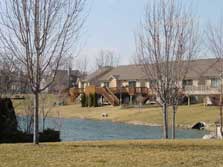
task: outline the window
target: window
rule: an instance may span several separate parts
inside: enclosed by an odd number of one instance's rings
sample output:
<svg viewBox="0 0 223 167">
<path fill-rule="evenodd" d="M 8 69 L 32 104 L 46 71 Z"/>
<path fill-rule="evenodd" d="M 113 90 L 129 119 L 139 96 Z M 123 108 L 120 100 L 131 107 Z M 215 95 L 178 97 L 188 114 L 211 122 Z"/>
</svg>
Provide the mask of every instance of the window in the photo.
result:
<svg viewBox="0 0 223 167">
<path fill-rule="evenodd" d="M 192 86 L 193 84 L 193 80 L 183 80 L 183 86 Z"/>
<path fill-rule="evenodd" d="M 198 84 L 199 85 L 205 85 L 206 82 L 204 78 L 200 78 L 202 79 L 199 79 Z"/>
<path fill-rule="evenodd" d="M 129 81 L 129 87 L 136 87 L 136 81 Z"/>
<path fill-rule="evenodd" d="M 211 87 L 216 88 L 220 86 L 220 80 L 215 78 L 216 79 L 211 79 Z"/>
<path fill-rule="evenodd" d="M 158 81 L 156 80 L 152 80 L 148 83 L 150 84 L 150 88 L 156 88 L 158 83 Z"/>
<path fill-rule="evenodd" d="M 104 87 L 109 87 L 109 82 L 105 82 L 103 83 Z"/>
</svg>

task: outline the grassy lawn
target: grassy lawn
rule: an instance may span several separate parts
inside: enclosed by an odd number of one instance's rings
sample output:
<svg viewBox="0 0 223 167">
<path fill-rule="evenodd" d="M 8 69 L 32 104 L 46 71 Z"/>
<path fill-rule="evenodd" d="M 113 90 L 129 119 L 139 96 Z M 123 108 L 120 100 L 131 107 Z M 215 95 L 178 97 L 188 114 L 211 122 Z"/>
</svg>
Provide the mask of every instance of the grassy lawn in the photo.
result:
<svg viewBox="0 0 223 167">
<path fill-rule="evenodd" d="M 65 118 L 74 118 L 95 119 L 100 120 L 105 119 L 120 122 L 132 123 L 136 124 L 161 125 L 162 123 L 162 113 L 160 107 L 149 107 L 139 110 L 139 108 L 131 108 L 123 109 L 119 107 L 106 106 L 102 107 L 94 108 L 83 108 L 78 104 L 72 104 L 74 105 L 57 106 L 52 108 L 52 112 L 48 115 L 52 117 L 59 117 L 58 116 Z M 182 127 L 190 128 L 194 124 L 200 121 L 204 121 L 209 125 L 209 129 L 212 130 L 214 129 L 214 122 L 218 119 L 219 113 L 219 108 L 214 106 L 210 107 L 204 107 L 203 104 L 196 104 L 198 105 L 184 106 L 179 106 L 176 118 L 177 126 Z M 31 101 L 26 100 L 24 101 L 14 101 L 13 103 L 15 107 L 17 113 L 19 114 L 23 113 L 25 106 Z M 56 101 L 56 97 L 50 94 L 47 98 L 48 103 L 52 103 Z M 169 108 L 169 118 L 171 121 L 172 111 L 173 109 Z M 102 118 L 102 113 L 108 113 L 108 118 Z"/>
<path fill-rule="evenodd" d="M 42 144 L 39 146 L 34 146 L 30 144 L 0 145 L 0 166 L 3 167 L 52 167 L 58 166 L 69 167 L 145 167 L 154 167 L 158 166 L 171 167 L 221 167 L 223 163 L 223 142 L 214 140 L 210 141 L 189 140 L 179 141 L 164 141 L 121 141 L 99 142 L 88 142 L 66 143 L 62 143 Z"/>
</svg>

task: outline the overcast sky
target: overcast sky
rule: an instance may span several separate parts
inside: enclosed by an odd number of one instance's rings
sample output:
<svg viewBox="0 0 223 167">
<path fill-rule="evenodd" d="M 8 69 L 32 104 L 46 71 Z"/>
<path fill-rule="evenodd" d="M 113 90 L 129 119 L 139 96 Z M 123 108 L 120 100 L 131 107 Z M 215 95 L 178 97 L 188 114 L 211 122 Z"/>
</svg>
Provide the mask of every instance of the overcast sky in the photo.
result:
<svg viewBox="0 0 223 167">
<path fill-rule="evenodd" d="M 151 2 L 153 0 L 88 0 L 89 10 L 89 14 L 81 40 L 81 52 L 79 58 L 86 56 L 89 63 L 88 70 L 92 69 L 95 59 L 95 57 L 101 49 L 109 49 L 115 51 L 116 54 L 120 55 L 120 64 L 129 64 L 131 58 L 134 54 L 135 50 L 134 41 L 134 33 L 143 17 L 144 13 L 144 9 L 146 4 Z M 192 2 L 193 6 L 193 11 L 199 19 L 200 21 L 201 28 L 204 28 L 205 24 L 209 22 L 216 22 L 218 18 L 223 17 L 223 0 L 179 0 L 185 2 Z"/>
</svg>

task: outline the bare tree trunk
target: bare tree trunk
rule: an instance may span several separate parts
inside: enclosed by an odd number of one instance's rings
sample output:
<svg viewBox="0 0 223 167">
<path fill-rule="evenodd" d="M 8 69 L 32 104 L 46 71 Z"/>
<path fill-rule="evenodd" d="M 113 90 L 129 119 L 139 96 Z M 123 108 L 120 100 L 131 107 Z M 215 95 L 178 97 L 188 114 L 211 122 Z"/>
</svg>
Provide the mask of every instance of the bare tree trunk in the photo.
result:
<svg viewBox="0 0 223 167">
<path fill-rule="evenodd" d="M 163 137 L 164 139 L 168 139 L 168 108 L 167 103 L 164 103 L 163 106 Z"/>
<path fill-rule="evenodd" d="M 221 82 L 221 90 L 220 94 L 221 92 L 220 97 L 220 101 L 219 99 L 220 105 L 220 127 L 221 137 L 223 133 L 222 129 L 223 127 L 222 128 L 223 124 L 223 116 L 222 112 L 223 108 L 222 103 L 222 96 L 223 90 L 222 85 L 223 87 L 222 83 L 222 79 Z"/>
<path fill-rule="evenodd" d="M 39 144 L 39 119 L 38 117 L 39 113 L 38 115 L 39 109 L 39 93 L 34 93 L 34 128 L 33 139 L 33 143 L 35 144 Z"/>
<path fill-rule="evenodd" d="M 43 118 L 42 122 L 43 120 L 42 125 L 42 130 L 44 131 L 45 130 L 45 126 L 46 118 Z"/>
<path fill-rule="evenodd" d="M 176 106 L 177 105 L 173 104 L 173 111 L 172 115 L 173 113 L 172 118 L 172 139 L 175 139 L 176 137 L 176 125 L 175 127 L 176 123 Z"/>
</svg>

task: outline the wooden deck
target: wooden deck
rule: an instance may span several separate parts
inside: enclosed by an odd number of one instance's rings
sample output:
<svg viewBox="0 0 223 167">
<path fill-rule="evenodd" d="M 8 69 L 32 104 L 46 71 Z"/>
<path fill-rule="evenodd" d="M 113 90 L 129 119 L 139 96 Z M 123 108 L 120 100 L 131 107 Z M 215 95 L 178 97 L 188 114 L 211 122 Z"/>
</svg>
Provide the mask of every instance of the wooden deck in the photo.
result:
<svg viewBox="0 0 223 167">
<path fill-rule="evenodd" d="M 134 87 L 136 88 L 130 87 L 124 87 L 120 88 L 115 87 L 111 88 L 107 88 L 114 94 L 118 94 L 122 93 L 123 94 L 125 93 L 130 95 L 143 94 L 143 95 L 154 94 L 154 93 L 155 92 L 150 89 L 146 87 Z M 81 88 L 82 89 L 78 88 L 71 88 L 70 91 L 72 94 L 79 94 L 84 93 L 88 94 L 92 93 L 96 93 L 97 89 L 99 89 L 102 87 L 98 87 L 90 86 L 85 89 Z"/>
<path fill-rule="evenodd" d="M 146 99 L 152 95 L 153 97 L 154 93 L 151 89 L 150 89 L 146 87 L 129 87 L 115 88 L 99 87 L 93 86 L 89 86 L 84 89 L 76 88 L 71 88 L 69 92 L 71 99 L 71 101 L 75 101 L 75 100 L 80 94 L 84 93 L 87 95 L 93 94 L 95 93 L 100 95 L 104 97 L 106 101 L 110 103 L 111 105 L 115 106 L 120 104 L 119 100 L 117 97 L 117 95 L 124 94 L 126 94 L 130 96 L 141 95 Z"/>
<path fill-rule="evenodd" d="M 208 95 L 206 96 L 211 95 L 220 95 L 221 93 L 220 88 L 217 87 L 215 88 L 207 86 L 203 86 L 203 85 L 201 86 L 186 86 L 184 90 L 184 93 L 190 95 Z"/>
<path fill-rule="evenodd" d="M 128 94 L 132 96 L 139 94 L 146 95 L 155 95 L 155 91 L 149 88 L 145 87 L 123 87 L 121 88 L 113 87 L 111 88 L 107 88 L 114 94 Z M 205 86 L 186 86 L 182 91 L 183 94 L 196 95 L 220 95 L 220 88 L 216 88 Z M 85 88 L 71 88 L 70 90 L 70 94 L 78 94 L 85 93 L 89 94 L 92 93 L 96 93 L 96 89 L 102 87 L 100 87 L 91 86 L 84 89 Z"/>
<path fill-rule="evenodd" d="M 122 93 L 123 95 L 124 93 L 134 96 L 132 95 L 142 94 L 144 95 L 153 94 L 153 91 L 150 89 L 146 87 L 134 87 L 136 88 L 132 87 L 124 87 L 120 88 L 109 88 L 114 94 L 118 94 Z"/>
</svg>

